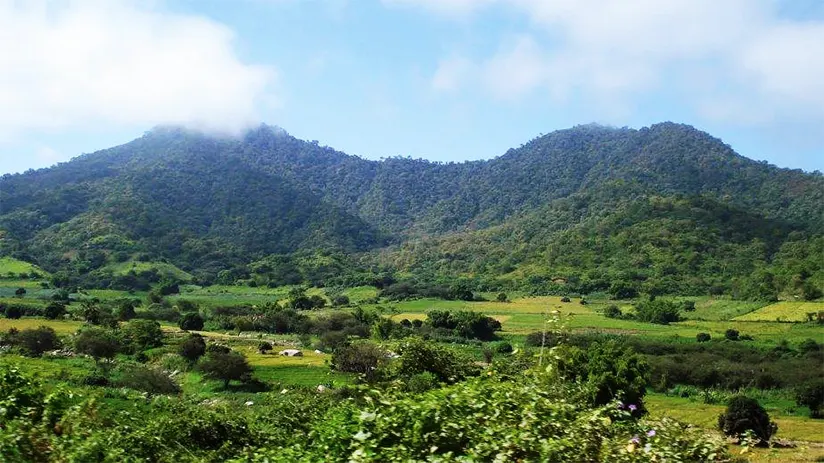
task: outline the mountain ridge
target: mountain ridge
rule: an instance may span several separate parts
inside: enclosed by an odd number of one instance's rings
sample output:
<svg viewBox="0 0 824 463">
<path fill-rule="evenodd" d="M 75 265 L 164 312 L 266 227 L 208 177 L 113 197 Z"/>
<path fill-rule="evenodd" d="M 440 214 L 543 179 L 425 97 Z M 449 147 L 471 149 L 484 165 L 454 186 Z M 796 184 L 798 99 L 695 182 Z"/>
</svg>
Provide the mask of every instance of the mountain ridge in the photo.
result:
<svg viewBox="0 0 824 463">
<path fill-rule="evenodd" d="M 744 158 L 719 139 L 688 125 L 666 122 L 639 129 L 584 125 L 539 136 L 490 160 L 444 163 L 402 157 L 368 160 L 291 136 L 281 128 L 262 125 L 237 138 L 218 138 L 180 128 L 160 127 L 131 142 L 77 158 L 52 168 L 0 177 L 0 252 L 29 259 L 48 269 L 87 274 L 112 261 L 136 258 L 167 259 L 188 271 L 211 275 L 274 255 L 339 252 L 351 256 L 366 252 L 373 257 L 367 268 L 387 261 L 371 251 L 423 239 L 437 240 L 458 233 L 477 233 L 511 223 L 535 224 L 541 214 L 560 214 L 557 204 L 576 203 L 576 209 L 559 227 L 573 229 L 586 218 L 601 217 L 617 205 L 642 204 L 654 197 L 674 198 L 707 198 L 711 212 L 722 214 L 729 207 L 758 218 L 790 224 L 792 230 L 817 237 L 824 229 L 824 176 L 781 168 Z M 514 265 L 541 262 L 527 255 Z M 773 253 L 781 245 L 778 241 L 769 245 Z M 430 277 L 445 278 L 443 271 Z"/>
</svg>

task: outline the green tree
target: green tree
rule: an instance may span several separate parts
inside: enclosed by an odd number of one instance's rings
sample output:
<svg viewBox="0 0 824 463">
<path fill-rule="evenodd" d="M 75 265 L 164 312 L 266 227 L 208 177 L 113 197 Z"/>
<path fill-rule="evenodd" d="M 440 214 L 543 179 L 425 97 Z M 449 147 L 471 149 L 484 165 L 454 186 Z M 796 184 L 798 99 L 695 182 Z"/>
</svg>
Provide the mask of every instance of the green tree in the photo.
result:
<svg viewBox="0 0 824 463">
<path fill-rule="evenodd" d="M 137 319 L 127 323 L 123 329 L 123 337 L 139 350 L 143 350 L 163 346 L 163 333 L 160 325 L 157 321 Z"/>
<path fill-rule="evenodd" d="M 820 381 L 816 381 L 803 385 L 796 390 L 796 403 L 800 406 L 805 406 L 809 408 L 811 418 L 822 418 L 822 406 L 824 406 L 824 385 Z"/>
<path fill-rule="evenodd" d="M 63 317 L 66 313 L 66 306 L 62 303 L 55 301 L 53 301 L 48 304 L 44 310 L 44 315 L 47 319 L 54 320 Z"/>
<path fill-rule="evenodd" d="M 243 382 L 250 381 L 252 370 L 245 357 L 240 353 L 235 351 L 231 351 L 227 353 L 217 352 L 209 352 L 206 356 L 202 357 L 198 363 L 198 367 L 205 377 L 212 379 L 223 381 L 224 388 L 228 388 L 230 381 L 235 380 Z"/>
<path fill-rule="evenodd" d="M 188 331 L 199 331 L 203 329 L 204 325 L 204 321 L 200 314 L 195 312 L 189 312 L 182 315 L 180 321 L 179 326 L 181 330 Z"/>
<path fill-rule="evenodd" d="M 200 334 L 192 333 L 178 346 L 178 351 L 179 355 L 186 359 L 191 363 L 195 362 L 206 353 L 206 344 L 204 339 Z"/>
<path fill-rule="evenodd" d="M 754 399 L 744 396 L 738 396 L 734 397 L 729 401 L 725 412 L 718 416 L 718 427 L 726 436 L 740 437 L 747 431 L 752 431 L 761 441 L 762 445 L 767 445 L 771 437 L 776 433 L 778 428 L 776 424 L 770 421 L 770 417 L 764 408 Z"/>
<path fill-rule="evenodd" d="M 74 348 L 77 353 L 88 355 L 92 357 L 99 363 L 101 359 L 112 359 L 121 349 L 120 343 L 116 335 L 109 330 L 92 326 L 83 329 L 77 334 L 74 340 Z"/>
</svg>

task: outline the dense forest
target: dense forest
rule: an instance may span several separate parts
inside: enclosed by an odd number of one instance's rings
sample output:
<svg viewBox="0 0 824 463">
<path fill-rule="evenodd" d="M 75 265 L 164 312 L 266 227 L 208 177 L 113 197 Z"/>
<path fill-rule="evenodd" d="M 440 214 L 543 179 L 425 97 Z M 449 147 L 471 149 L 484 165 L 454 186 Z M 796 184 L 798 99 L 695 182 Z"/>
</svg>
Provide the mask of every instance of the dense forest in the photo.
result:
<svg viewBox="0 0 824 463">
<path fill-rule="evenodd" d="M 586 125 L 541 136 L 492 160 L 446 164 L 401 157 L 370 161 L 292 137 L 281 129 L 263 125 L 239 138 L 218 138 L 177 128 L 158 128 L 125 145 L 79 157 L 65 164 L 0 178 L 0 253 L 31 262 L 50 272 L 56 285 L 125 289 L 146 284 L 144 276 L 116 271 L 131 262 L 166 262 L 184 270 L 200 283 L 271 285 L 306 283 L 318 286 L 372 284 L 381 287 L 402 284 L 408 293 L 444 286 L 455 293 L 476 290 L 523 290 L 538 294 L 606 292 L 619 298 L 640 294 L 728 294 L 742 299 L 819 298 L 824 284 L 824 182 L 821 174 L 779 168 L 742 157 L 716 138 L 686 125 L 663 123 L 639 130 Z"/>
</svg>

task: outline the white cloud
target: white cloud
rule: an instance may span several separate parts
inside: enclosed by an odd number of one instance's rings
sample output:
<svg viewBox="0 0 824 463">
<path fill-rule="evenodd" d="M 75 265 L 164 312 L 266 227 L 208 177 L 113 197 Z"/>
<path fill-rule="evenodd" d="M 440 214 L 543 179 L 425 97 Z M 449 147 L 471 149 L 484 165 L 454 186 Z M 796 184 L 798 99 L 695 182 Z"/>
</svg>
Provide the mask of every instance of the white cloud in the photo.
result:
<svg viewBox="0 0 824 463">
<path fill-rule="evenodd" d="M 381 0 L 385 4 L 391 6 L 422 7 L 436 12 L 440 14 L 445 14 L 451 16 L 463 15 L 495 3 L 499 0 Z"/>
<path fill-rule="evenodd" d="M 208 130 L 235 131 L 257 120 L 258 101 L 271 100 L 276 74 L 272 68 L 241 63 L 233 49 L 233 34 L 227 27 L 206 18 L 176 14 L 162 10 L 156 3 L 124 0 L 0 0 L 0 109 L 0 138 L 41 130 L 55 130 L 104 124 L 144 126 L 158 124 L 184 124 Z"/>
<path fill-rule="evenodd" d="M 414 5 L 440 14 L 468 16 L 493 5 L 519 12 L 529 19 L 531 27 L 518 35 L 503 38 L 497 51 L 473 64 L 465 64 L 482 70 L 479 76 L 464 72 L 461 81 L 450 79 L 450 89 L 479 86 L 495 97 L 507 99 L 525 98 L 541 90 L 555 99 L 583 96 L 592 101 L 632 106 L 652 92 L 665 92 L 686 102 L 688 107 L 710 119 L 755 123 L 773 120 L 778 117 L 816 117 L 824 121 L 824 21 L 811 19 L 800 21 L 779 17 L 779 3 L 773 0 L 635 0 L 630 2 L 620 0 L 383 0 L 388 4 Z M 443 85 L 440 69 L 433 79 L 433 86 Z"/>
<path fill-rule="evenodd" d="M 470 60 L 460 57 L 455 57 L 447 59 L 441 60 L 431 82 L 433 89 L 437 91 L 449 92 L 458 90 L 462 82 L 464 82 L 469 75 L 474 72 L 474 67 Z"/>
</svg>

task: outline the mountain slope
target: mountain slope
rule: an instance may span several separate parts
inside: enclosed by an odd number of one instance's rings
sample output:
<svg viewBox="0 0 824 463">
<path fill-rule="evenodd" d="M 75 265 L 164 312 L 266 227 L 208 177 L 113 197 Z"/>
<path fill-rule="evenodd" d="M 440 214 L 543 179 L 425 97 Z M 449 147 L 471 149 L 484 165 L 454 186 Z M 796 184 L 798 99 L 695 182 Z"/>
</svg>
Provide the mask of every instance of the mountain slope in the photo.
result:
<svg viewBox="0 0 824 463">
<path fill-rule="evenodd" d="M 245 264 L 273 255 L 321 252 L 345 256 L 372 250 L 362 261 L 366 269 L 377 266 L 441 278 L 459 274 L 481 276 L 490 284 L 539 287 L 554 272 L 574 279 L 601 267 L 604 281 L 633 273 L 615 263 L 637 258 L 636 242 L 655 242 L 654 230 L 666 230 L 681 244 L 656 254 L 706 256 L 706 260 L 723 260 L 753 243 L 763 243 L 764 251 L 753 257 L 760 265 L 741 268 L 736 276 L 766 266 L 794 231 L 804 240 L 824 234 L 824 177 L 775 167 L 743 158 L 719 140 L 689 126 L 665 123 L 638 130 L 586 125 L 541 136 L 492 160 L 443 164 L 405 158 L 371 161 L 296 139 L 280 129 L 262 126 L 237 139 L 217 138 L 176 128 L 159 128 L 134 141 L 47 169 L 0 178 L 0 252 L 35 262 L 50 271 L 64 270 L 81 276 L 129 258 L 165 260 L 209 279 L 228 268 L 246 276 Z M 660 280 L 668 275 L 710 275 L 701 283 L 666 284 L 668 291 L 706 290 L 731 276 L 713 265 L 637 263 L 639 277 L 627 277 L 641 290 L 649 279 Z M 356 270 L 336 256 L 337 269 Z M 552 253 L 561 247 L 568 249 L 569 260 Z M 665 273 L 644 269 L 646 265 L 670 268 Z M 596 237 L 587 235 L 591 229 L 609 230 Z M 475 263 L 463 265 L 461 255 Z M 595 248 L 604 256 L 593 258 Z M 600 282 L 589 289 L 603 289 Z"/>
</svg>

